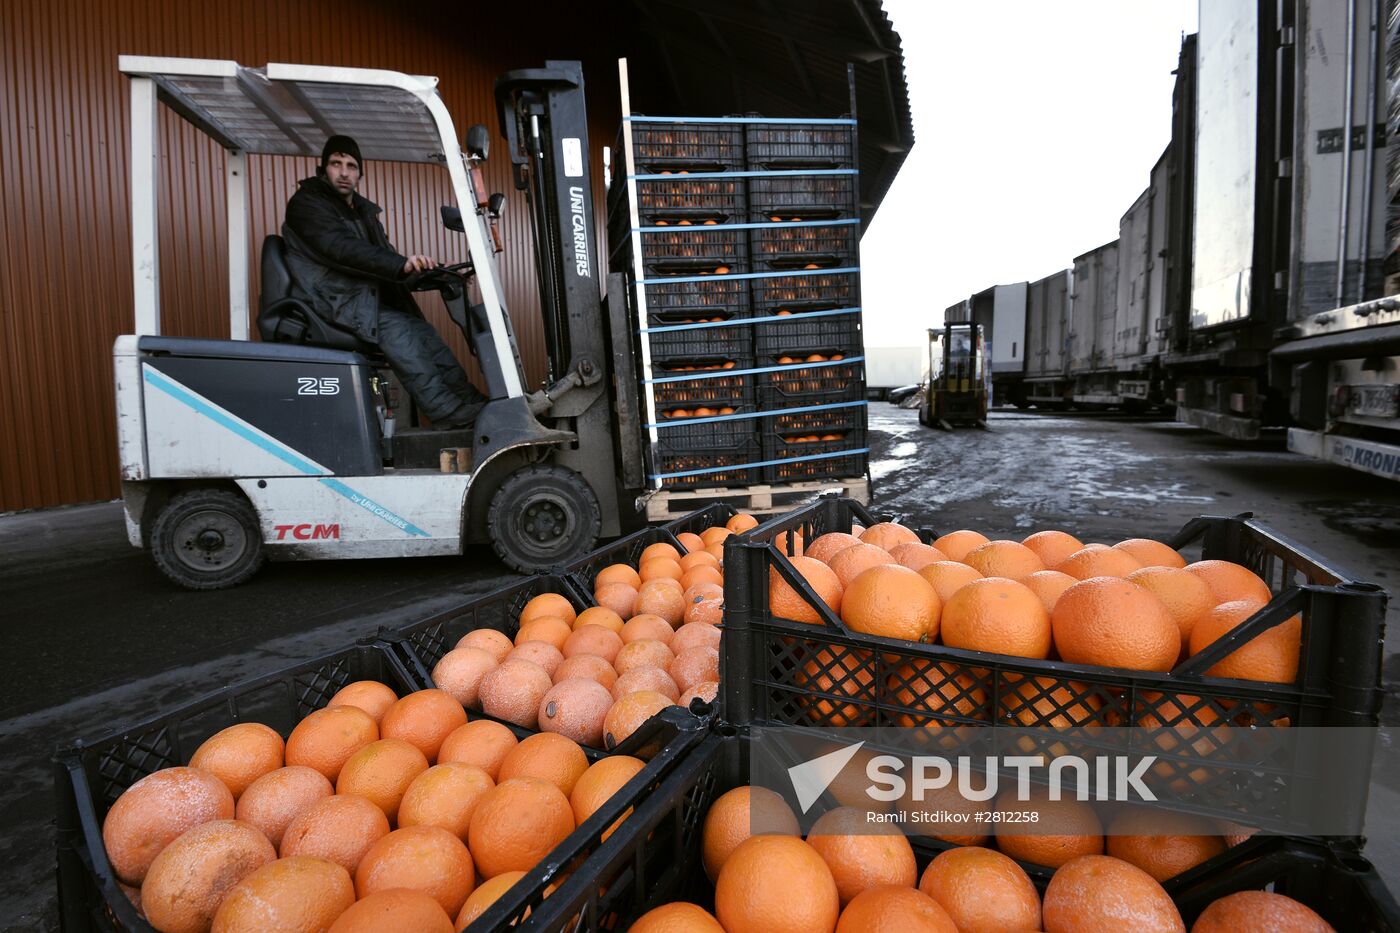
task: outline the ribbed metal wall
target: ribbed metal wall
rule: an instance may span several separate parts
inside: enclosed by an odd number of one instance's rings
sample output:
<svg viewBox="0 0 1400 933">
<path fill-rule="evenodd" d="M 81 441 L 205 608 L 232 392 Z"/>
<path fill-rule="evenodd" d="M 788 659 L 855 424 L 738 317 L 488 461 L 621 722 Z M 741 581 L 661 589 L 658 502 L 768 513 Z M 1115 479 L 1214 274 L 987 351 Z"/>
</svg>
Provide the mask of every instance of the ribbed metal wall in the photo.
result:
<svg viewBox="0 0 1400 933">
<path fill-rule="evenodd" d="M 539 66 L 546 57 L 586 59 L 597 204 L 603 205 L 601 148 L 612 141 L 618 119 L 615 67 L 610 60 L 587 60 L 604 31 L 569 4 L 532 0 L 528 31 L 510 4 L 414 4 L 337 0 L 227 0 L 212 5 L 176 0 L 3 0 L 0 8 L 0 317 L 0 511 L 106 499 L 118 496 L 111 355 L 114 338 L 133 329 L 128 150 L 129 86 L 116 69 L 119 54 L 231 59 L 254 66 L 272 61 L 382 68 L 435 76 L 460 134 L 474 121 L 490 126 L 496 151 L 487 170 L 489 184 L 511 196 L 503 228 L 507 251 L 500 259 L 506 297 L 530 384 L 539 383 L 546 368 L 526 205 L 513 187 L 494 108 L 492 81 L 504 69 Z M 175 336 L 222 338 L 229 332 L 222 150 L 162 107 L 160 216 L 162 331 Z M 452 201 L 445 172 L 433 167 L 370 163 L 360 191 L 385 208 L 386 229 L 396 246 L 452 261 L 466 258 L 463 241 L 440 226 L 437 206 Z M 257 252 L 263 236 L 279 229 L 285 204 L 298 180 L 314 172 L 313 161 L 251 157 L 252 296 L 257 296 Z M 465 344 L 440 307 L 424 307 L 460 358 L 470 359 Z"/>
</svg>

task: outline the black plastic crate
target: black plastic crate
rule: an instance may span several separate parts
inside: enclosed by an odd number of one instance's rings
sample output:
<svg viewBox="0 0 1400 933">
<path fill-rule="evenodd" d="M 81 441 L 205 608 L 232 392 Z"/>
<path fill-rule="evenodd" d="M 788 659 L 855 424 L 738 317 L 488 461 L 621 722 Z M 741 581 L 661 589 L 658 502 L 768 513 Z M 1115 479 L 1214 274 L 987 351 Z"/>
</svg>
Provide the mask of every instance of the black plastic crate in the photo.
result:
<svg viewBox="0 0 1400 933">
<path fill-rule="evenodd" d="M 761 461 L 761 446 L 755 432 L 748 440 L 719 450 L 713 444 L 705 452 L 672 454 L 654 446 L 651 451 L 652 478 L 660 476 L 663 489 L 693 489 L 757 485 L 762 482 L 762 468 L 750 465 Z M 664 476 L 673 473 L 695 474 L 679 476 Z"/>
<path fill-rule="evenodd" d="M 678 535 L 685 533 L 697 534 L 711 527 L 724 525 L 735 513 L 734 507 L 724 503 L 714 503 L 664 524 L 645 527 L 599 548 L 561 568 L 577 585 L 581 598 L 586 598 L 592 594 L 594 581 L 598 573 L 607 566 L 620 563 L 637 566 L 641 553 L 652 544 L 667 543 L 685 554 L 685 549 L 678 540 Z"/>
<path fill-rule="evenodd" d="M 757 317 L 752 327 L 755 356 L 769 365 L 768 360 L 776 360 L 785 356 L 801 361 L 814 354 L 830 357 L 836 354 L 847 356 L 861 355 L 863 345 L 861 312 L 854 311 L 840 314 L 828 314 L 805 312 Z"/>
<path fill-rule="evenodd" d="M 714 220 L 721 223 L 738 221 L 746 216 L 746 190 L 743 177 L 708 177 L 704 174 L 690 174 L 683 171 L 665 179 L 636 181 L 637 192 L 636 205 L 643 227 L 660 219 Z"/>
<path fill-rule="evenodd" d="M 761 426 L 764 461 L 790 461 L 765 466 L 766 481 L 778 485 L 815 480 L 864 477 L 868 470 L 867 438 L 864 415 L 866 410 L 862 406 L 765 418 Z M 774 423 L 784 418 L 803 419 L 795 424 L 790 420 L 783 426 Z M 821 423 L 822 416 L 826 416 L 828 423 Z"/>
<path fill-rule="evenodd" d="M 840 273 L 804 270 L 792 275 L 762 277 L 751 280 L 751 298 L 755 316 L 762 316 L 786 310 L 796 313 L 800 311 L 857 307 L 861 304 L 858 272 Z"/>
<path fill-rule="evenodd" d="M 876 637 L 850 631 L 821 601 L 771 543 L 779 532 L 801 531 L 802 540 L 872 522 L 871 514 L 849 499 L 825 497 L 725 543 L 726 633 L 722 648 L 721 709 L 726 722 L 828 726 L 883 725 L 928 720 L 928 709 L 909 705 L 910 698 L 953 687 L 971 702 L 943 718 L 968 725 L 1065 726 L 1088 727 L 1156 723 L 1168 729 L 1186 729 L 1210 738 L 1206 748 L 1185 740 L 1161 752 L 1161 764 L 1184 781 L 1185 793 L 1172 806 L 1205 816 L 1244 820 L 1263 829 L 1291 830 L 1290 816 L 1307 808 L 1319 764 L 1284 752 L 1256 770 L 1296 779 L 1266 801 L 1252 800 L 1246 817 L 1230 766 L 1210 757 L 1215 748 L 1264 727 L 1377 726 L 1381 701 L 1380 662 L 1386 595 L 1379 587 L 1353 580 L 1320 557 L 1248 517 L 1194 519 L 1167 543 L 1177 549 L 1200 544 L 1200 559 L 1225 559 L 1244 565 L 1261 576 L 1277 596 L 1231 634 L 1165 674 L 1028 659 Z M 1207 677 L 1203 673 L 1245 640 L 1299 613 L 1303 620 L 1298 682 L 1285 685 Z M 824 623 L 807 626 L 773 617 L 766 606 L 770 570 L 798 588 Z M 1342 800 L 1328 799 L 1330 813 L 1359 829 L 1369 787 L 1369 766 L 1355 769 L 1354 787 Z M 900 691 L 909 684 L 906 665 L 937 672 L 916 691 Z M 1017 691 L 1034 677 L 1036 697 Z M 819 678 L 808 668 L 821 656 Z M 819 699 L 839 695 L 839 704 Z"/>
<path fill-rule="evenodd" d="M 823 434 L 866 429 L 868 403 L 861 401 L 856 403 L 840 403 L 841 407 L 834 408 L 824 407 L 808 410 L 768 414 L 762 419 L 761 430 L 767 435 L 798 435 Z"/>
<path fill-rule="evenodd" d="M 766 411 L 861 400 L 865 399 L 865 388 L 863 362 L 787 367 L 758 374 L 757 397 L 760 409 Z M 777 365 L 774 357 L 763 357 L 758 361 L 764 366 Z"/>
<path fill-rule="evenodd" d="M 827 122 L 768 122 L 757 121 L 745 123 L 745 155 L 750 169 L 788 169 L 805 167 L 852 168 L 856 166 L 856 125 Z"/>
<path fill-rule="evenodd" d="M 678 225 L 669 230 L 641 233 L 642 266 L 647 275 L 727 274 L 717 270 L 724 269 L 729 273 L 743 273 L 749 270 L 749 244 L 746 230 L 722 225 Z"/>
<path fill-rule="evenodd" d="M 852 267 L 858 264 L 859 224 L 841 223 L 806 226 L 765 226 L 750 229 L 750 253 L 755 269 L 759 271 L 792 269 Z"/>
<path fill-rule="evenodd" d="M 714 734 L 699 742 L 614 835 L 588 855 L 587 861 L 544 902 L 543 913 L 524 924 L 527 930 L 555 930 L 579 917 L 577 930 L 625 929 L 649 910 L 681 899 L 714 911 L 714 890 L 701 869 L 701 831 L 710 805 L 726 791 L 750 782 L 748 737 L 729 725 L 717 724 Z M 1339 931 L 1388 931 L 1400 929 L 1400 909 L 1369 861 L 1359 855 L 1343 853 L 1321 843 L 1282 837 L 1255 837 L 1162 884 L 1176 904 L 1188 929 L 1211 902 L 1238 891 L 1266 889 L 1294 898 L 1314 910 Z M 952 846 L 917 832 L 909 834 L 919 877 L 936 855 Z M 1041 896 L 1054 873 L 1050 869 L 1020 862 Z M 637 878 L 664 879 L 650 888 L 637 884 Z"/>
<path fill-rule="evenodd" d="M 616 151 L 620 154 L 626 151 L 621 135 L 631 129 L 633 150 L 632 157 L 635 174 L 657 174 L 682 168 L 692 171 L 740 170 L 744 163 L 744 131 L 741 125 L 734 123 L 689 123 L 634 119 L 623 122 Z"/>
<path fill-rule="evenodd" d="M 652 382 L 650 386 L 658 418 L 666 417 L 668 413 L 678 409 L 691 411 L 700 406 L 716 409 L 728 406 L 737 410 L 755 405 L 754 374 L 730 375 L 723 370 L 698 371 L 693 374 L 676 369 L 672 363 L 671 367 L 654 367 L 654 379 L 675 380 Z M 748 358 L 734 360 L 733 370 L 752 369 L 753 359 Z"/>
<path fill-rule="evenodd" d="M 645 285 L 648 327 L 673 323 L 678 319 L 723 316 L 735 319 L 748 318 L 751 314 L 748 280 L 729 277 L 715 277 L 707 280 L 683 282 L 659 281 Z"/>
<path fill-rule="evenodd" d="M 201 743 L 215 733 L 238 722 L 262 722 L 286 737 L 302 718 L 325 705 L 340 688 L 355 680 L 373 680 L 388 684 L 401 697 L 420 687 L 386 646 L 365 642 L 220 689 L 169 711 L 58 752 L 55 761 L 58 902 L 63 930 L 152 931 L 123 893 L 105 851 L 101 828 L 109 808 L 128 787 L 159 769 L 185 765 Z"/>
<path fill-rule="evenodd" d="M 855 218 L 859 216 L 855 195 L 856 176 L 852 174 L 817 174 L 789 175 L 751 176 L 748 181 L 748 207 L 750 217 L 756 221 L 787 221 Z"/>
<path fill-rule="evenodd" d="M 662 321 L 652 327 L 684 324 L 699 321 L 711 324 L 710 326 L 658 331 L 652 328 L 643 336 L 649 341 L 652 364 L 677 361 L 749 359 L 753 354 L 754 329 L 745 315 L 729 312 L 707 312 L 679 311 L 656 316 Z"/>
</svg>

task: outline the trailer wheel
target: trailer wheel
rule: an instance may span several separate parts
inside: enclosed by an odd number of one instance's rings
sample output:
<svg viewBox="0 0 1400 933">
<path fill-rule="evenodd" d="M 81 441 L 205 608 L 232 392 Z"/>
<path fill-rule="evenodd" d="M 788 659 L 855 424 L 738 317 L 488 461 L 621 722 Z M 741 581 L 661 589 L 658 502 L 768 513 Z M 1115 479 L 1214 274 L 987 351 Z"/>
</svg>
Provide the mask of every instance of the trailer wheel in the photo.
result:
<svg viewBox="0 0 1400 933">
<path fill-rule="evenodd" d="M 555 464 L 541 464 L 518 469 L 503 482 L 492 497 L 487 516 L 487 530 L 494 549 L 507 566 L 522 572 L 547 570 L 576 558 L 591 550 L 596 542 L 601 526 L 599 505 L 592 488 L 580 474 Z"/>
<path fill-rule="evenodd" d="M 229 491 L 206 489 L 187 492 L 172 497 L 156 517 L 150 536 L 151 553 L 159 570 L 174 582 L 189 589 L 206 590 L 232 587 L 250 578 L 263 564 L 262 541 L 256 514 L 245 498 Z"/>
</svg>

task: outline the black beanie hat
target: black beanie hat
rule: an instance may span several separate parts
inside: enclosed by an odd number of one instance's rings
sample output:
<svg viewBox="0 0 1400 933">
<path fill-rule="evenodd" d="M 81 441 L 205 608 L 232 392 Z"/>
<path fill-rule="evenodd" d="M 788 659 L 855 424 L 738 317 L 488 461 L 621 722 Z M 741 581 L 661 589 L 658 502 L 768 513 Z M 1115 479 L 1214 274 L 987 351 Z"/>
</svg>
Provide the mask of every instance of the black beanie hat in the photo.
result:
<svg viewBox="0 0 1400 933">
<path fill-rule="evenodd" d="M 354 139 L 346 135 L 332 135 L 326 142 L 323 148 L 317 174 L 324 174 L 327 162 L 332 154 L 339 153 L 353 157 L 360 168 L 362 175 L 364 171 L 364 162 L 360 154 L 359 147 Z"/>
</svg>

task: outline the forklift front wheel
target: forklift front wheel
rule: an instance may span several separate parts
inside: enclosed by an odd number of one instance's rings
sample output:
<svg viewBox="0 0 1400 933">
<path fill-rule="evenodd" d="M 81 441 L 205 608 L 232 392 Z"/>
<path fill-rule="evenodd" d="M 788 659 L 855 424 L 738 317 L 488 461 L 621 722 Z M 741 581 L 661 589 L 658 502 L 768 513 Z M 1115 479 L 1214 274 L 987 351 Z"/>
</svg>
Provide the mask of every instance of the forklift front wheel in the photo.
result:
<svg viewBox="0 0 1400 933">
<path fill-rule="evenodd" d="M 554 464 L 541 464 L 521 468 L 507 478 L 492 496 L 487 518 L 488 533 L 494 549 L 506 565 L 520 572 L 547 570 L 583 555 L 595 545 L 601 526 L 599 505 L 595 494 L 584 477 L 572 470 Z"/>
<path fill-rule="evenodd" d="M 169 579 L 186 588 L 204 590 L 232 587 L 250 578 L 263 563 L 262 541 L 256 514 L 244 498 L 232 492 L 204 488 L 173 496 L 156 518 L 150 536 L 150 547 L 155 564 Z"/>
</svg>

